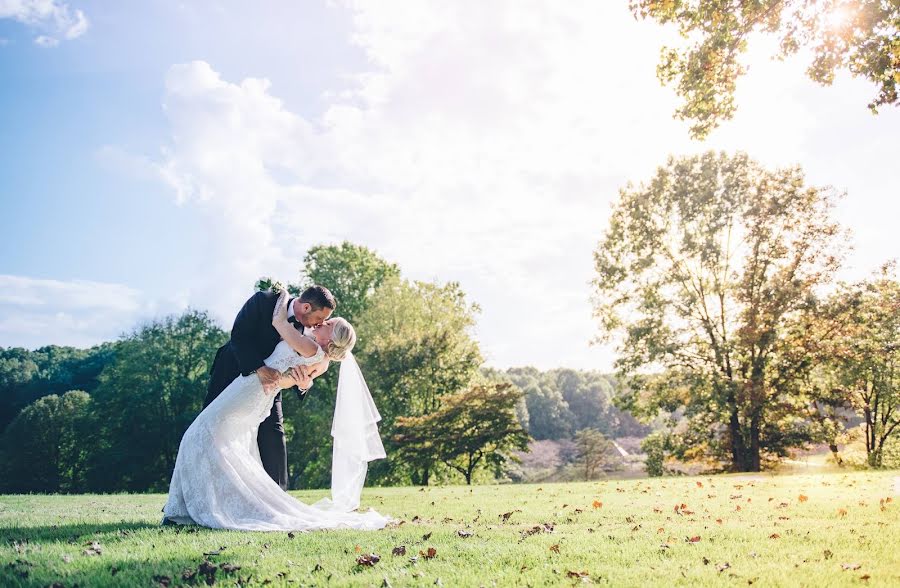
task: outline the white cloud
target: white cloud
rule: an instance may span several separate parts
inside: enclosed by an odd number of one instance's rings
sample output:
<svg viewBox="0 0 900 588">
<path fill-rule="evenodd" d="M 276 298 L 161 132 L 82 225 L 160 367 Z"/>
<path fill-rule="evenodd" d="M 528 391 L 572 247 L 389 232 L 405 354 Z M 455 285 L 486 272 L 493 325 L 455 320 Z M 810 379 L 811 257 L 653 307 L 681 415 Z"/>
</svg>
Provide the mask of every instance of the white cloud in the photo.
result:
<svg viewBox="0 0 900 588">
<path fill-rule="evenodd" d="M 84 34 L 89 26 L 89 22 L 82 10 L 70 8 L 67 3 L 56 0 L 0 0 L 0 18 L 9 18 L 46 32 L 35 38 L 35 43 L 43 47 L 53 47 L 59 44 L 60 38 L 68 40 L 74 39 Z"/>
<path fill-rule="evenodd" d="M 56 38 L 43 35 L 38 35 L 34 40 L 35 44 L 45 48 L 50 48 L 58 46 L 60 41 Z"/>
<path fill-rule="evenodd" d="M 18 346 L 35 347 L 52 343 L 62 345 L 86 346 L 113 339 L 133 327 L 139 318 L 153 309 L 142 300 L 139 292 L 124 285 L 81 280 L 63 281 L 0 274 L 0 346 Z"/>
<path fill-rule="evenodd" d="M 374 248 L 415 278 L 457 280 L 484 309 L 477 332 L 492 363 L 609 368 L 612 350 L 586 346 L 595 333 L 590 306 L 591 253 L 604 229 L 611 201 L 625 181 L 646 179 L 669 153 L 688 153 L 712 148 L 741 149 L 769 164 L 803 163 L 819 183 L 829 172 L 819 163 L 827 152 L 840 152 L 850 170 L 859 170 L 858 155 L 835 137 L 815 139 L 835 101 L 852 92 L 857 110 L 863 110 L 859 87 L 819 89 L 803 81 L 802 63 L 772 63 L 754 53 L 752 73 L 739 86 L 740 114 L 704 144 L 688 141 L 686 125 L 671 119 L 676 100 L 654 78 L 659 46 L 671 37 L 653 24 L 634 22 L 624 3 L 570 2 L 466 3 L 384 1 L 349 3 L 355 25 L 354 41 L 368 56 L 373 68 L 357 75 L 353 89 L 325 93 L 326 107 L 320 116 L 303 118 L 287 109 L 265 78 L 228 82 L 205 61 L 172 66 L 166 78 L 165 108 L 174 137 L 155 167 L 181 203 L 205 211 L 210 260 L 188 296 L 219 300 L 215 311 L 227 323 L 247 294 L 247 285 L 262 274 L 292 279 L 309 244 L 348 239 Z M 848 187 L 860 186 L 863 200 L 870 197 L 857 171 L 844 175 Z M 864 136 L 879 142 L 890 135 L 868 123 Z M 880 164 L 889 164 L 890 150 L 869 154 Z"/>
</svg>

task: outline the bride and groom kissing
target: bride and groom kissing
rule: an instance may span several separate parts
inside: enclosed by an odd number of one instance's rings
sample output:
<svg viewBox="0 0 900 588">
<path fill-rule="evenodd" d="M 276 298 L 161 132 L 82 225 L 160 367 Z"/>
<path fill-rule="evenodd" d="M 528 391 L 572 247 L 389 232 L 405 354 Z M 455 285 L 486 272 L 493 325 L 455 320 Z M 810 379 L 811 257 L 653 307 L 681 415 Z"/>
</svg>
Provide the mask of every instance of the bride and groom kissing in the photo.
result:
<svg viewBox="0 0 900 588">
<path fill-rule="evenodd" d="M 259 291 L 244 304 L 234 322 L 230 340 L 218 350 L 213 364 L 204 408 L 184 434 L 180 444 L 162 524 L 196 524 L 213 528 L 270 531 L 304 531 L 339 528 L 380 529 L 392 520 L 372 510 L 356 513 L 369 461 L 386 457 L 377 427 L 380 417 L 352 351 L 357 339 L 352 325 L 342 318 L 330 317 L 337 304 L 329 289 L 317 285 L 306 289 L 299 297 L 292 298 L 285 292 Z M 325 372 L 333 361 L 340 363 L 336 403 L 332 427 L 333 445 L 331 496 L 308 506 L 287 493 L 287 464 L 281 390 L 297 385 L 300 400 L 306 395 L 315 377 Z"/>
</svg>

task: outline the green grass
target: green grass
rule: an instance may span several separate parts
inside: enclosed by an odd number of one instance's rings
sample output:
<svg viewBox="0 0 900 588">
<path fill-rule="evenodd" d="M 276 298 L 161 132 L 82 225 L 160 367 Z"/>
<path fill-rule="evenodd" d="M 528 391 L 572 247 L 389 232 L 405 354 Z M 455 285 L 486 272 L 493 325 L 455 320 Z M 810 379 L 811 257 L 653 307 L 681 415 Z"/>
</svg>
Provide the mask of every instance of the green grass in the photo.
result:
<svg viewBox="0 0 900 588">
<path fill-rule="evenodd" d="M 0 496 L 0 586 L 156 586 L 169 577 L 172 586 L 191 583 L 182 579 L 183 571 L 196 571 L 204 561 L 241 566 L 237 571 L 216 570 L 215 585 L 351 586 L 433 586 L 438 578 L 444 586 L 506 586 L 573 585 L 584 581 L 613 586 L 726 586 L 900 586 L 900 496 L 894 495 L 895 472 L 831 474 L 728 476 L 560 484 L 425 488 L 372 488 L 364 491 L 363 504 L 406 521 L 400 526 L 376 532 L 335 531 L 298 534 L 218 531 L 192 527 L 158 527 L 163 495 Z M 357 556 L 375 552 L 382 559 L 371 568 L 356 565 Z M 295 496 L 309 502 L 325 495 L 324 491 L 295 492 Z M 436 557 L 411 562 L 409 558 L 433 546 Z M 553 532 L 522 533 L 545 523 L 553 524 Z M 393 547 L 406 547 L 406 556 L 392 556 Z M 100 555 L 90 555 L 91 541 L 99 543 Z M 585 580 L 568 576 L 568 572 L 587 572 Z M 464 529 L 475 533 L 466 539 L 456 533 Z M 504 524 L 500 514 L 515 511 Z M 842 570 L 843 564 L 859 565 L 858 569 Z M 200 573 L 191 582 L 204 586 Z"/>
</svg>

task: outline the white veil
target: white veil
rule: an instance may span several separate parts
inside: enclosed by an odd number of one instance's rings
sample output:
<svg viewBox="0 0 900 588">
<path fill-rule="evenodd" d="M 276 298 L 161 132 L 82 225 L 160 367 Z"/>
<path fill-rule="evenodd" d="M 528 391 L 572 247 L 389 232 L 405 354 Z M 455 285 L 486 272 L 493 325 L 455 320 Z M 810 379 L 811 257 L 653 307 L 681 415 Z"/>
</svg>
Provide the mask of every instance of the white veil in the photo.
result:
<svg viewBox="0 0 900 588">
<path fill-rule="evenodd" d="M 331 434 L 334 440 L 332 470 L 331 499 L 325 498 L 314 504 L 319 508 L 349 512 L 358 508 L 369 461 L 386 457 L 376 423 L 381 419 L 359 367 L 351 352 L 341 362 L 338 382 L 336 403 Z"/>
</svg>

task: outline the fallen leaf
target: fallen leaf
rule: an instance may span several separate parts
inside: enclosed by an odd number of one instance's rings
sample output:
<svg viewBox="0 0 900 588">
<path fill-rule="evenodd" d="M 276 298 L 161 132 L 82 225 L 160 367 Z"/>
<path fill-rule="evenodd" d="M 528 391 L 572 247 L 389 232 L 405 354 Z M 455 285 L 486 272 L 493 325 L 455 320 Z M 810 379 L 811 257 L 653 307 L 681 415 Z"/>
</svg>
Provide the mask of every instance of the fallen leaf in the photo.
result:
<svg viewBox="0 0 900 588">
<path fill-rule="evenodd" d="M 560 548 L 559 544 L 555 544 L 549 547 L 550 551 L 551 551 L 558 554 L 560 553 Z"/>
<path fill-rule="evenodd" d="M 837 511 L 837 514 L 841 517 L 847 516 L 848 512 L 847 510 L 843 508 L 839 508 Z"/>
<path fill-rule="evenodd" d="M 857 570 L 861 568 L 861 564 L 853 563 L 845 563 L 840 565 L 843 571 L 845 571 L 849 570 L 853 571 Z"/>
<path fill-rule="evenodd" d="M 204 561 L 198 568 L 198 572 L 205 577 L 206 585 L 213 585 L 215 581 L 215 576 L 218 568 L 216 564 L 212 564 L 212 563 L 208 561 Z"/>
<path fill-rule="evenodd" d="M 433 534 L 433 532 L 430 532 L 422 536 L 422 540 L 425 541 L 427 541 Z"/>
<path fill-rule="evenodd" d="M 436 549 L 432 547 L 429 547 L 426 552 L 424 552 L 420 551 L 420 555 L 421 555 L 426 559 L 431 559 L 435 557 L 436 555 Z"/>
<path fill-rule="evenodd" d="M 769 536 L 770 539 L 778 539 L 781 537 L 778 533 L 774 533 Z"/>
<path fill-rule="evenodd" d="M 466 530 L 457 530 L 457 535 L 462 538 L 468 538 L 473 536 L 474 534 L 473 532 Z"/>
<path fill-rule="evenodd" d="M 392 553 L 393 556 L 402 556 L 406 555 L 406 547 L 402 545 L 401 546 L 397 546 L 393 548 Z"/>
<path fill-rule="evenodd" d="M 362 566 L 366 566 L 370 567 L 373 566 L 380 561 L 380 557 L 376 554 L 373 553 L 369 554 L 364 554 L 358 557 L 356 560 L 357 565 Z"/>
<path fill-rule="evenodd" d="M 718 565 L 716 570 L 720 573 L 731 567 L 729 563 L 728 562 L 724 562 L 724 563 Z"/>
<path fill-rule="evenodd" d="M 602 507 L 603 505 L 602 501 L 594 500 L 592 504 L 592 506 L 594 509 L 598 509 Z"/>
<path fill-rule="evenodd" d="M 566 575 L 570 578 L 578 579 L 589 578 L 589 573 L 585 571 L 573 571 L 569 570 Z"/>
<path fill-rule="evenodd" d="M 800 494 L 798 498 L 799 501 L 802 502 L 806 502 L 808 499 L 808 497 L 802 494 Z"/>
<path fill-rule="evenodd" d="M 160 587 L 164 588 L 168 588 L 171 583 L 171 578 L 167 576 L 163 575 L 154 575 L 152 578 L 153 581 L 157 583 Z"/>
<path fill-rule="evenodd" d="M 687 539 L 687 541 L 691 543 L 696 543 L 701 541 L 701 537 L 699 536 L 693 536 Z"/>
<path fill-rule="evenodd" d="M 823 553 L 825 559 L 829 559 L 833 556 L 833 552 L 830 550 L 826 549 Z"/>
<path fill-rule="evenodd" d="M 287 535 L 289 539 L 293 539 L 295 538 L 295 534 L 292 532 L 288 532 Z"/>
</svg>

